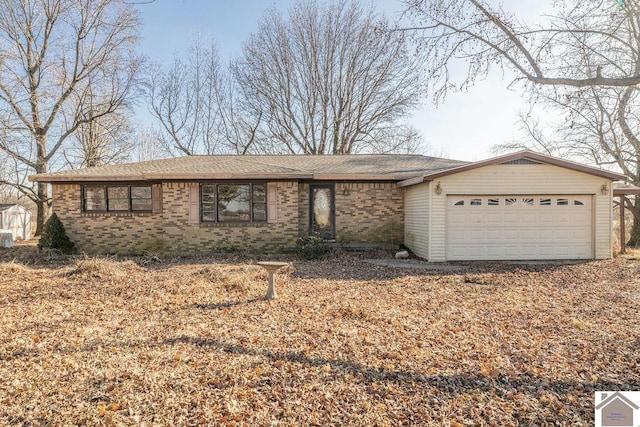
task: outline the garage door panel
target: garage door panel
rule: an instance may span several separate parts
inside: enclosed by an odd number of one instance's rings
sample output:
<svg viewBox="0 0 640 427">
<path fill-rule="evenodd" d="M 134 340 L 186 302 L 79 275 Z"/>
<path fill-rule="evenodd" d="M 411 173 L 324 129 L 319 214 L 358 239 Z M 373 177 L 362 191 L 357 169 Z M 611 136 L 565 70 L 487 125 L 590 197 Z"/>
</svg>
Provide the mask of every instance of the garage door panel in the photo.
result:
<svg viewBox="0 0 640 427">
<path fill-rule="evenodd" d="M 497 196 L 449 197 L 447 205 L 447 259 L 454 260 L 562 259 L 591 259 L 593 252 L 592 209 L 592 196 L 561 196 L 507 196 Z M 464 199 L 464 204 L 454 204 Z M 470 203 L 473 198 L 474 204 Z"/>
</svg>

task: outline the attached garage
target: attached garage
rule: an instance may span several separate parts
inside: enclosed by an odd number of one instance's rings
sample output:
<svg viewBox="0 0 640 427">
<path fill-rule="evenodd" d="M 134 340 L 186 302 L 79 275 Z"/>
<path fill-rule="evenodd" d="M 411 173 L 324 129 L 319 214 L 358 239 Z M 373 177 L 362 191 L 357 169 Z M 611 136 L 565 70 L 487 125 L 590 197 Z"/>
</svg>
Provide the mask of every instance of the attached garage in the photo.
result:
<svg viewBox="0 0 640 427">
<path fill-rule="evenodd" d="M 400 182 L 405 189 L 405 245 L 421 257 L 435 262 L 461 260 L 542 260 L 565 259 L 603 259 L 612 257 L 612 181 L 625 180 L 623 175 L 531 152 L 525 151 L 490 159 Z"/>
</svg>

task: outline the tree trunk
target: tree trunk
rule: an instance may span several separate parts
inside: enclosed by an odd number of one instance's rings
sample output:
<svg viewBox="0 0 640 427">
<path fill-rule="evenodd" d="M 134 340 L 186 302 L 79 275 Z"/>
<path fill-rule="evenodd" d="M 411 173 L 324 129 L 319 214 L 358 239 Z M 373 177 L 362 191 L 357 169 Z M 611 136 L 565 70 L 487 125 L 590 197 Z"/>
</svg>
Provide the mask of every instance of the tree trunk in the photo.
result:
<svg viewBox="0 0 640 427">
<path fill-rule="evenodd" d="M 632 247 L 636 247 L 640 246 L 640 197 L 636 196 L 633 206 L 634 213 L 633 218 L 633 224 L 630 233 L 630 237 L 627 243 L 627 246 Z"/>
<path fill-rule="evenodd" d="M 35 236 L 40 236 L 43 230 L 46 214 L 45 207 L 47 206 L 48 198 L 48 188 L 46 183 L 40 182 L 36 182 L 37 194 L 37 200 L 34 201 L 37 207 L 37 219 Z M 38 132 L 36 136 L 37 156 L 37 160 L 34 168 L 37 175 L 38 174 L 47 173 L 46 145 L 47 137 L 43 132 Z"/>
<path fill-rule="evenodd" d="M 45 219 L 46 213 L 46 209 L 45 209 L 48 197 L 47 192 L 47 183 L 37 182 L 37 190 L 38 200 L 35 201 L 37 208 L 37 218 L 35 236 L 40 236 L 43 230 Z"/>
</svg>

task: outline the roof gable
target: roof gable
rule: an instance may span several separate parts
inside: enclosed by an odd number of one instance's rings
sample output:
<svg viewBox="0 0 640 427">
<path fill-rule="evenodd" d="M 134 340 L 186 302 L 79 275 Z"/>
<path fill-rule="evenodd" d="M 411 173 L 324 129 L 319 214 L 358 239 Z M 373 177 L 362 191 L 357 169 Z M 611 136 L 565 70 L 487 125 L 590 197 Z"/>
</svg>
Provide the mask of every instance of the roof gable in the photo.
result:
<svg viewBox="0 0 640 427">
<path fill-rule="evenodd" d="M 610 179 L 623 181 L 627 179 L 624 175 L 594 167 L 545 155 L 527 150 L 522 151 L 464 165 L 428 174 L 400 182 L 399 186 L 409 186 L 432 180 L 446 176 L 477 169 L 483 167 L 502 164 L 514 165 L 548 164 L 560 167 Z"/>
<path fill-rule="evenodd" d="M 0 211 L 8 210 L 8 209 L 13 207 L 16 206 L 20 207 L 21 206 L 15 203 L 10 203 L 8 204 L 0 204 Z"/>
</svg>

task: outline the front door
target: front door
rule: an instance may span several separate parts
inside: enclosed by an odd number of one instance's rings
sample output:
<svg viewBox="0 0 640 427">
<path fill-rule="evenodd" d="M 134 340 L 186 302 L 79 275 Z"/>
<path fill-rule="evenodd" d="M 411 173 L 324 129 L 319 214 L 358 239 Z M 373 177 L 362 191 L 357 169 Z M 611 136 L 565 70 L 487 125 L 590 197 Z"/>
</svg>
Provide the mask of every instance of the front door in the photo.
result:
<svg viewBox="0 0 640 427">
<path fill-rule="evenodd" d="M 333 185 L 310 185 L 310 232 L 318 235 L 326 239 L 330 240 L 335 238 L 334 203 L 334 189 Z"/>
</svg>

